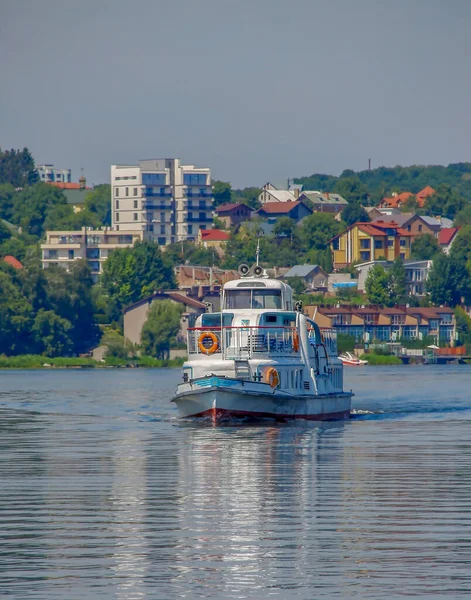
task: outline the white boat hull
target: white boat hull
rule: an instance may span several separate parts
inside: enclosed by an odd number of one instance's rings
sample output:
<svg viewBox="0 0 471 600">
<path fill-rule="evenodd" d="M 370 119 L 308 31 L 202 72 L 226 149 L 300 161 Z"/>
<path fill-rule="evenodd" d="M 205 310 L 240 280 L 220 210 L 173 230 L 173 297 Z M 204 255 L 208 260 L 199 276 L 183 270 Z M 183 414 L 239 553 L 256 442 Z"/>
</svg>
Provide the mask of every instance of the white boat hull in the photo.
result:
<svg viewBox="0 0 471 600">
<path fill-rule="evenodd" d="M 349 418 L 350 413 L 352 392 L 341 392 L 319 395 L 296 395 L 273 390 L 267 385 L 213 377 L 206 380 L 204 386 L 191 384 L 181 384 L 176 395 L 173 399 L 182 417 L 210 417 L 216 421 L 226 418 L 236 417 L 290 419 L 328 420 Z"/>
</svg>

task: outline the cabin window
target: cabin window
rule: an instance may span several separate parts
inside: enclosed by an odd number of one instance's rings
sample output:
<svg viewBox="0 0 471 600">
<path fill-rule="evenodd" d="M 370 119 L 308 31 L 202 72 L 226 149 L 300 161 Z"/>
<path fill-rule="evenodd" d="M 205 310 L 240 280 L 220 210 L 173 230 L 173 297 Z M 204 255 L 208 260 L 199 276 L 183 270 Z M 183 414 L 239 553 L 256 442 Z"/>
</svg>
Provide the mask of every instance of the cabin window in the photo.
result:
<svg viewBox="0 0 471 600">
<path fill-rule="evenodd" d="M 261 309 L 265 308 L 272 309 L 281 309 L 281 290 L 271 289 L 265 289 L 243 290 L 237 289 L 239 290 L 225 290 L 225 309 Z"/>
</svg>

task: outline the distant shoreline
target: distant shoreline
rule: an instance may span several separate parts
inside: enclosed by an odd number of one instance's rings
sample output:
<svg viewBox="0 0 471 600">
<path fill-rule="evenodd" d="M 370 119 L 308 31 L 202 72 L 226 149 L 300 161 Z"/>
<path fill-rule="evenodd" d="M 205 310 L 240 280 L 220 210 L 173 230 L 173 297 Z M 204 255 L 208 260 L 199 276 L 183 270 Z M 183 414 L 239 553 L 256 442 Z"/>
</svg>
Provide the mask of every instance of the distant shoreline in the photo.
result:
<svg viewBox="0 0 471 600">
<path fill-rule="evenodd" d="M 19 355 L 17 356 L 0 356 L 0 370 L 23 369 L 80 369 L 97 368 L 101 369 L 116 368 L 179 368 L 183 364 L 184 360 L 179 358 L 170 360 L 163 360 L 146 356 L 138 357 L 131 359 L 122 359 L 113 357 L 109 357 L 102 361 L 98 361 L 92 358 L 86 357 L 60 357 L 52 358 L 39 355 Z"/>
</svg>

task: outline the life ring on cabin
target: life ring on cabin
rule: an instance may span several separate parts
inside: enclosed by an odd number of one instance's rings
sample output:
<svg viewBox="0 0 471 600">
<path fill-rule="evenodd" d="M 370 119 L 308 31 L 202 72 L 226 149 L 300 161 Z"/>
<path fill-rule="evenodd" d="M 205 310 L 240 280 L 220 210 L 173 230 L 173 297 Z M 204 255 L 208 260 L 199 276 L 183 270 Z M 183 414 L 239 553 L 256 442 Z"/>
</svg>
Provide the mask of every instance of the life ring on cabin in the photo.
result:
<svg viewBox="0 0 471 600">
<path fill-rule="evenodd" d="M 297 330 L 294 330 L 293 333 L 292 347 L 295 352 L 298 352 L 299 348 L 299 338 Z"/>
<path fill-rule="evenodd" d="M 202 332 L 198 339 L 198 346 L 202 354 L 212 354 L 218 350 L 219 346 L 219 341 L 217 336 L 212 332 Z M 212 345 L 209 347 L 205 347 L 205 341 L 209 339 L 212 341 Z"/>
<path fill-rule="evenodd" d="M 273 367 L 269 367 L 265 373 L 265 380 L 270 386 L 273 389 L 277 387 L 279 383 L 279 376 L 277 370 Z"/>
</svg>

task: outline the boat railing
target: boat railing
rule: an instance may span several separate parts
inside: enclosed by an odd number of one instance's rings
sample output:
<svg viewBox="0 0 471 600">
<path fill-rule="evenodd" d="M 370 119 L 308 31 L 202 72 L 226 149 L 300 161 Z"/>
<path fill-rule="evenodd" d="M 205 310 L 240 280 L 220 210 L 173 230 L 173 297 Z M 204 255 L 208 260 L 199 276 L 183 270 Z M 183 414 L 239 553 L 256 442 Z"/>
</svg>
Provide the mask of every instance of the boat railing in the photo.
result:
<svg viewBox="0 0 471 600">
<path fill-rule="evenodd" d="M 328 328 L 320 328 L 321 333 L 323 341 L 325 345 L 329 356 L 338 356 L 337 345 L 337 331 L 333 328 Z"/>
<path fill-rule="evenodd" d="M 273 357 L 278 356 L 297 356 L 299 352 L 299 340 L 295 327 L 267 326 L 248 327 L 242 326 L 230 326 L 226 327 L 197 327 L 188 329 L 188 355 L 214 355 L 228 360 L 253 358 L 267 356 Z"/>
</svg>

